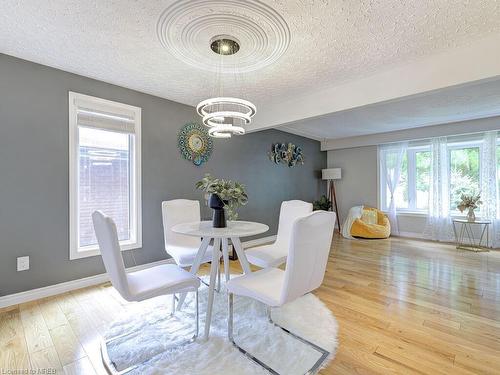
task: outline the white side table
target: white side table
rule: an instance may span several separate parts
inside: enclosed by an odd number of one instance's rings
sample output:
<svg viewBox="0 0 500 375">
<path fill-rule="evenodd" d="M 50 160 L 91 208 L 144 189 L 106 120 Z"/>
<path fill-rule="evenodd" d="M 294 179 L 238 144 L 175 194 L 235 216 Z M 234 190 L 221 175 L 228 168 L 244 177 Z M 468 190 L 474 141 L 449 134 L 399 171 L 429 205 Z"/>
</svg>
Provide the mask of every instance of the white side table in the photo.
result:
<svg viewBox="0 0 500 375">
<path fill-rule="evenodd" d="M 489 226 L 491 225 L 491 221 L 487 220 L 483 220 L 469 221 L 465 219 L 452 219 L 453 228 L 456 242 L 456 248 L 466 250 L 477 252 L 485 252 L 489 251 Z M 475 239 L 474 232 L 475 228 L 479 228 L 480 236 L 478 240 Z"/>
<path fill-rule="evenodd" d="M 203 239 L 191 269 L 191 273 L 196 274 L 199 268 L 201 260 L 205 253 L 211 240 L 214 240 L 211 266 L 209 290 L 208 302 L 205 326 L 205 338 L 208 339 L 210 328 L 214 295 L 215 281 L 218 272 L 220 248 L 222 242 L 222 247 L 225 277 L 227 282 L 230 276 L 229 269 L 228 238 L 230 238 L 242 267 L 245 274 L 251 272 L 251 269 L 240 241 L 240 237 L 244 237 L 251 236 L 263 233 L 269 230 L 268 226 L 260 223 L 244 221 L 227 221 L 227 228 L 214 228 L 211 221 L 196 222 L 179 224 L 172 227 L 171 231 L 181 234 L 198 237 L 202 237 Z M 182 306 L 186 295 L 185 293 L 180 296 L 178 307 L 179 310 Z"/>
</svg>

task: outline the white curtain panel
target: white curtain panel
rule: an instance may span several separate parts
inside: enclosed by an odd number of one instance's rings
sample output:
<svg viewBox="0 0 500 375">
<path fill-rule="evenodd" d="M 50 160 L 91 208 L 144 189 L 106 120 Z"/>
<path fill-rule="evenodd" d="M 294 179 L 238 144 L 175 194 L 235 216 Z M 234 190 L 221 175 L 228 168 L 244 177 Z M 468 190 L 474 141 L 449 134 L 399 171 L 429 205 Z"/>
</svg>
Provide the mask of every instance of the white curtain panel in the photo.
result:
<svg viewBox="0 0 500 375">
<path fill-rule="evenodd" d="M 483 203 L 480 207 L 480 213 L 481 219 L 487 219 L 492 221 L 491 235 L 489 244 L 496 248 L 500 247 L 500 226 L 498 202 L 497 158 L 496 154 L 497 144 L 497 132 L 493 131 L 484 133 L 483 143 L 480 167 L 481 171 L 481 199 Z"/>
<path fill-rule="evenodd" d="M 408 146 L 407 141 L 402 143 L 396 143 L 384 146 L 385 160 L 382 173 L 385 173 L 387 185 L 390 195 L 390 200 L 388 210 L 388 216 L 391 226 L 391 234 L 395 235 L 399 235 L 399 230 L 396 210 L 395 193 L 400 180 L 402 162 Z"/>
<path fill-rule="evenodd" d="M 454 241 L 454 234 L 449 210 L 450 204 L 449 179 L 447 137 L 440 137 L 431 139 L 431 179 L 429 199 L 429 213 L 423 234 L 423 238 L 440 241 Z"/>
</svg>

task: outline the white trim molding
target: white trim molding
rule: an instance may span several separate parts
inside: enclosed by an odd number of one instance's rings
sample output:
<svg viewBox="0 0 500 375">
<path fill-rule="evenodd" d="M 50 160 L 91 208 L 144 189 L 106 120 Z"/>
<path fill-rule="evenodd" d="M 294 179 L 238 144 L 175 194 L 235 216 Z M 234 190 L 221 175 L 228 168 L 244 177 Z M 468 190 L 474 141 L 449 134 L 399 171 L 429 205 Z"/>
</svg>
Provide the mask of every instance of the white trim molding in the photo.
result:
<svg viewBox="0 0 500 375">
<path fill-rule="evenodd" d="M 78 289 L 101 284 L 110 280 L 106 273 L 96 275 L 44 287 L 8 295 L 0 297 L 0 308 L 8 307 L 14 305 L 52 296 Z M 127 272 L 133 272 L 145 269 L 154 266 L 165 264 L 174 264 L 175 262 L 172 258 L 167 259 L 155 262 L 127 268 Z"/>
<path fill-rule="evenodd" d="M 0 308 L 8 307 L 14 305 L 56 295 L 70 291 L 96 285 L 109 281 L 108 273 L 105 273 L 96 275 L 39 288 L 21 292 L 0 297 Z M 274 235 L 247 241 L 241 243 L 244 249 L 270 243 L 276 240 L 276 235 Z M 146 264 L 131 267 L 127 268 L 127 272 L 133 272 L 145 269 L 154 266 L 165 264 L 175 264 L 174 258 L 168 258 L 168 259 Z"/>
<path fill-rule="evenodd" d="M 78 127 L 82 126 L 81 119 L 83 113 L 85 118 L 84 127 L 93 127 L 98 129 L 128 133 L 134 136 L 130 142 L 131 161 L 130 166 L 130 188 L 131 192 L 130 205 L 130 214 L 131 236 L 129 240 L 120 242 L 122 251 L 142 248 L 142 210 L 141 187 L 141 119 L 142 112 L 141 108 L 117 102 L 77 93 L 69 91 L 68 96 L 69 118 L 69 233 L 70 240 L 69 247 L 69 259 L 71 260 L 100 255 L 99 249 L 97 245 L 80 248 L 78 231 L 79 167 L 79 134 Z"/>
<path fill-rule="evenodd" d="M 381 144 L 406 141 L 410 141 L 427 140 L 434 137 L 463 135 L 479 133 L 487 131 L 494 131 L 500 129 L 500 116 L 481 119 L 476 119 L 430 126 L 418 127 L 390 132 L 373 134 L 326 140 L 321 142 L 321 151 L 327 151 L 352 148 L 370 146 L 376 146 Z"/>
</svg>

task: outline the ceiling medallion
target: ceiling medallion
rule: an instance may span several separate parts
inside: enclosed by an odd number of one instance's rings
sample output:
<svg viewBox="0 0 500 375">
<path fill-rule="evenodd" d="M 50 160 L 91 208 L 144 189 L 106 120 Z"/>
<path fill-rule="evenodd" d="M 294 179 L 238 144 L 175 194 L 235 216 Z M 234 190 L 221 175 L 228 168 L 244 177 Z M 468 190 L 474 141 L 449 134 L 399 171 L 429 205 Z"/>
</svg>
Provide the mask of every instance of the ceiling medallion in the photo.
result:
<svg viewBox="0 0 500 375">
<path fill-rule="evenodd" d="M 238 53 L 238 60 L 224 62 L 223 72 L 242 73 L 254 71 L 275 63 L 287 50 L 290 43 L 290 30 L 286 22 L 278 12 L 263 2 L 256 0 L 177 0 L 164 10 L 157 21 L 157 35 L 160 42 L 173 56 L 186 63 L 197 68 L 214 72 L 218 70 L 219 53 L 214 53 L 212 36 L 231 35 L 232 42 L 236 42 L 238 46 L 233 53 Z"/>
<path fill-rule="evenodd" d="M 202 123 L 210 128 L 208 132 L 209 135 L 216 138 L 230 138 L 233 134 L 238 135 L 246 134 L 243 125 L 249 125 L 252 118 L 256 113 L 256 106 L 247 100 L 237 98 L 220 96 L 204 100 L 198 104 L 196 109 L 198 114 L 202 117 Z M 219 35 L 213 37 L 210 41 L 210 49 L 214 52 L 219 55 L 219 71 L 223 71 L 224 56 L 230 56 L 236 54 L 241 47 L 234 37 L 227 35 Z M 222 82 L 219 82 L 219 93 L 223 92 Z"/>
</svg>

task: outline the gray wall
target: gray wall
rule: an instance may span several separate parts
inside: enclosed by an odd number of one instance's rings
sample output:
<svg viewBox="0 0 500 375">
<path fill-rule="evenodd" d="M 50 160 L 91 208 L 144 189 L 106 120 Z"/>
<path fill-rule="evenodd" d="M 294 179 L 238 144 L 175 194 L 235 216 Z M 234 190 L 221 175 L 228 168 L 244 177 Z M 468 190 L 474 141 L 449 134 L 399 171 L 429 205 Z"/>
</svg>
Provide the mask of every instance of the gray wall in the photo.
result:
<svg viewBox="0 0 500 375">
<path fill-rule="evenodd" d="M 328 167 L 342 167 L 342 179 L 336 182 L 337 192 L 339 193 L 341 220 L 345 220 L 349 208 L 359 204 L 378 207 L 377 150 L 377 145 L 391 142 L 424 139 L 441 136 L 447 136 L 495 130 L 499 129 L 500 116 L 489 118 L 477 119 L 445 124 L 414 128 L 397 131 L 350 137 L 341 139 L 334 139 L 323 142 L 323 150 L 328 150 Z M 397 219 L 401 236 L 421 237 L 426 225 L 426 217 L 418 214 L 400 214 Z"/>
<path fill-rule="evenodd" d="M 342 168 L 342 179 L 335 182 L 336 189 L 339 206 L 339 211 L 341 215 L 341 221 L 344 221 L 350 208 L 357 205 L 364 205 L 372 207 L 378 207 L 378 185 L 377 146 L 367 146 L 363 147 L 359 147 L 335 150 L 328 151 L 328 168 L 338 167 Z M 401 235 L 407 235 L 413 237 L 420 237 L 425 228 L 426 220 L 425 216 L 411 215 L 398 215 L 398 222 Z"/>
<path fill-rule="evenodd" d="M 138 264 L 156 261 L 167 257 L 163 247 L 163 237 L 160 205 L 163 200 L 178 198 L 202 199 L 202 193 L 193 189 L 194 183 L 206 173 L 237 180 L 247 185 L 250 203 L 240 211 L 240 219 L 264 222 L 272 228 L 266 235 L 276 234 L 280 202 L 289 199 L 313 200 L 324 193 L 325 186 L 319 178 L 319 171 L 326 166 L 326 154 L 320 151 L 319 142 L 279 131 L 269 130 L 225 140 L 216 140 L 212 158 L 203 167 L 196 167 L 180 157 L 177 147 L 177 132 L 185 122 L 198 120 L 192 107 L 0 54 L 0 296 L 102 273 L 104 269 L 100 256 L 69 261 L 68 206 L 68 90 L 142 107 L 142 180 L 143 248 L 133 252 Z M 275 165 L 266 158 L 271 142 L 294 142 L 304 148 L 306 165 L 293 168 Z M 16 257 L 30 255 L 30 270 L 16 273 Z M 133 265 L 131 255 L 128 251 L 123 255 L 128 266 Z M 210 210 L 204 209 L 203 215 L 208 215 Z"/>
<path fill-rule="evenodd" d="M 340 167 L 342 170 L 342 179 L 335 181 L 335 185 L 340 216 L 340 221 L 344 221 L 350 208 L 357 205 L 364 205 L 373 207 L 377 207 L 377 146 L 328 151 L 328 167 Z"/>
</svg>

